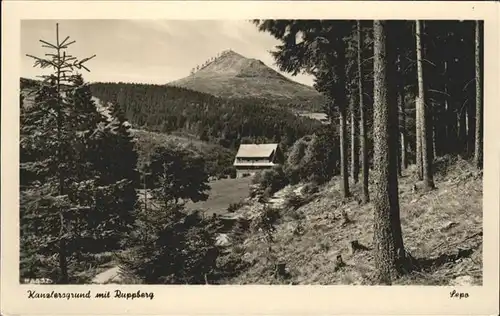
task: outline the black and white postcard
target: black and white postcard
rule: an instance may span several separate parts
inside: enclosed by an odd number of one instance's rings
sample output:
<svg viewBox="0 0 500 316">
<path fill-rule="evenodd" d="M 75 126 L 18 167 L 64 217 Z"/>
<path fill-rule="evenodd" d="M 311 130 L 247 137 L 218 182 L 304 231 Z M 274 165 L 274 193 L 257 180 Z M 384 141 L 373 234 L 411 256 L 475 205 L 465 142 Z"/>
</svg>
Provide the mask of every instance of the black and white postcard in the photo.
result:
<svg viewBox="0 0 500 316">
<path fill-rule="evenodd" d="M 2 211 L 1 312 L 5 315 L 64 314 L 387 314 L 498 314 L 499 244 L 499 25 L 498 4 L 482 2 L 237 2 L 152 2 L 37 1 L 4 3 L 2 20 Z"/>
</svg>

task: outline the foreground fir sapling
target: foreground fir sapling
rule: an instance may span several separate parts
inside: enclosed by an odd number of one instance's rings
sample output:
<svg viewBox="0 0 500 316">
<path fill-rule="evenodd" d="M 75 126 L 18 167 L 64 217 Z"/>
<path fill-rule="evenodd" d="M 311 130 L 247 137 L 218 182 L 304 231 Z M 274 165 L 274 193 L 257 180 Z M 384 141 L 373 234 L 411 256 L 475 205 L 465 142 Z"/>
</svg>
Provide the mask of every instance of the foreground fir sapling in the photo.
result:
<svg viewBox="0 0 500 316">
<path fill-rule="evenodd" d="M 80 60 L 66 53 L 67 48 L 76 42 L 67 37 L 61 41 L 59 37 L 59 28 L 56 24 L 56 42 L 52 43 L 42 40 L 42 47 L 52 50 L 43 58 L 27 55 L 35 61 L 34 67 L 53 70 L 50 74 L 42 75 L 39 85 L 33 87 L 34 104 L 21 104 L 20 174 L 21 194 L 20 213 L 21 235 L 21 277 L 32 278 L 48 277 L 58 283 L 86 282 L 79 275 L 89 267 L 82 259 L 100 253 L 120 248 L 122 240 L 130 230 L 133 222 L 136 199 L 134 184 L 135 155 L 126 132 L 119 121 L 108 122 L 97 110 L 89 90 L 78 70 L 90 70 L 84 65 L 95 56 Z M 116 164 L 116 155 L 130 159 L 119 159 L 120 166 Z"/>
</svg>

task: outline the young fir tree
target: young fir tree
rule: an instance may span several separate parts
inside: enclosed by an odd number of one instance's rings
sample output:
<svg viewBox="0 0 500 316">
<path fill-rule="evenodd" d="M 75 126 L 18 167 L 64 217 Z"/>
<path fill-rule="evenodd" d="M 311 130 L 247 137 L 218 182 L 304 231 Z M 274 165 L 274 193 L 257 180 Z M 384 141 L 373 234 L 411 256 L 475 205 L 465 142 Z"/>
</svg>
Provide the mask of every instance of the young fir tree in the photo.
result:
<svg viewBox="0 0 500 316">
<path fill-rule="evenodd" d="M 87 87 L 80 76 L 76 71 L 83 68 L 88 71 L 84 64 L 89 58 L 81 60 L 67 54 L 66 50 L 74 41 L 69 42 L 69 37 L 60 42 L 58 26 L 56 26 L 56 40 L 54 44 L 42 40 L 43 47 L 52 49 L 53 53 L 46 54 L 47 58 L 40 58 L 29 55 L 35 62 L 35 67 L 52 68 L 53 72 L 44 76 L 39 88 L 35 93 L 34 104 L 22 108 L 21 115 L 20 164 L 21 182 L 20 222 L 21 226 L 21 274 L 30 277 L 49 277 L 59 283 L 79 282 L 75 279 L 76 270 L 82 268 L 79 259 L 81 254 L 94 253 L 108 248 L 110 240 L 119 232 L 124 230 L 123 214 L 130 209 L 112 209 L 113 199 L 118 199 L 129 193 L 122 190 L 114 183 L 106 180 L 105 172 L 113 162 L 109 161 L 105 164 L 98 165 L 95 158 L 107 150 L 109 143 L 102 142 L 98 130 L 104 123 L 103 118 L 97 111 Z"/>
<path fill-rule="evenodd" d="M 106 118 L 99 113 L 101 119 L 92 132 L 92 143 L 87 152 L 87 161 L 91 163 L 93 171 L 98 175 L 97 184 L 101 190 L 96 197 L 96 207 L 100 210 L 99 215 L 102 223 L 109 223 L 113 229 L 100 243 L 102 250 L 112 250 L 123 246 L 127 236 L 131 229 L 136 217 L 137 196 L 136 189 L 140 186 L 137 165 L 138 156 L 134 148 L 134 142 L 130 132 L 130 127 L 123 114 L 116 105 L 112 104 L 108 108 L 110 116 Z M 92 100 L 88 86 L 84 86 L 79 90 L 82 96 L 95 112 L 96 106 Z"/>
<path fill-rule="evenodd" d="M 131 242 L 134 246 L 130 255 L 120 256 L 122 267 L 141 281 L 148 284 L 202 284 L 208 281 L 214 282 L 217 274 L 216 262 L 218 255 L 215 239 L 214 225 L 211 219 L 204 218 L 200 212 L 190 212 L 184 209 L 184 202 L 189 200 L 196 201 L 206 199 L 207 177 L 202 160 L 190 156 L 187 152 L 170 148 L 157 148 L 152 156 L 151 163 L 147 166 L 151 174 L 147 189 L 152 191 L 155 202 L 138 214 L 138 222 Z"/>
<path fill-rule="evenodd" d="M 203 158 L 196 154 L 180 148 L 164 147 L 157 147 L 152 155 L 148 170 L 151 174 L 150 180 L 154 195 L 166 204 L 172 201 L 176 204 L 184 200 L 191 200 L 195 202 L 206 200 L 208 196 L 206 192 L 211 188 L 208 185 L 208 175 L 205 169 L 205 162 Z"/>
</svg>

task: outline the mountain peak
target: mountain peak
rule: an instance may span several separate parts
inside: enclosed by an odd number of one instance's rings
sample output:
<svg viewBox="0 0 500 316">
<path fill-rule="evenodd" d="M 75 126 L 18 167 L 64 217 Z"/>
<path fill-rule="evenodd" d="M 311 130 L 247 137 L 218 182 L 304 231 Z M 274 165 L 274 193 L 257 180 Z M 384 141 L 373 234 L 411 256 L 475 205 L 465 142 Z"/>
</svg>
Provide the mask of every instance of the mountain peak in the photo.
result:
<svg viewBox="0 0 500 316">
<path fill-rule="evenodd" d="M 176 86 L 210 94 L 220 97 L 227 98 L 249 98 L 273 100 L 302 100 L 301 102 L 309 103 L 310 100 L 321 98 L 320 94 L 313 88 L 293 81 L 267 66 L 260 60 L 252 58 L 248 58 L 230 49 L 222 52 L 216 57 L 210 59 L 201 66 L 193 69 L 190 75 L 184 78 L 169 83 L 168 85 Z"/>
<path fill-rule="evenodd" d="M 229 49 L 220 53 L 219 58 L 238 58 L 247 59 L 244 56 L 236 52 L 231 49 Z"/>
<path fill-rule="evenodd" d="M 222 52 L 216 57 L 210 59 L 199 67 L 194 70 L 188 78 L 199 77 L 205 78 L 212 77 L 228 76 L 239 77 L 271 77 L 282 80 L 288 80 L 282 75 L 268 67 L 261 61 L 256 59 L 248 58 L 230 49 Z"/>
</svg>

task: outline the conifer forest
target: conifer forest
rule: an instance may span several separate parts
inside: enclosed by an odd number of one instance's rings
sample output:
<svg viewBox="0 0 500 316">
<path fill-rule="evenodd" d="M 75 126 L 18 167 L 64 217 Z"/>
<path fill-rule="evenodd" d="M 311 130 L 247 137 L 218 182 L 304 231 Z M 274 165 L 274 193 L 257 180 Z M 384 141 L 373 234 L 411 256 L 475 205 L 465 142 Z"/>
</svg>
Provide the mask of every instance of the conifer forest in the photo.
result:
<svg viewBox="0 0 500 316">
<path fill-rule="evenodd" d="M 20 79 L 20 283 L 43 281 L 58 284 L 202 284 L 447 285 L 481 285 L 483 281 L 482 243 L 483 111 L 483 21 L 463 20 L 245 20 L 259 34 L 268 34 L 278 43 L 269 52 L 279 72 L 258 61 L 230 49 L 213 56 L 207 55 L 205 64 L 187 66 L 185 78 L 163 84 L 88 81 L 86 77 L 97 67 L 100 55 L 74 56 L 72 48 L 80 42 L 54 21 L 52 36 L 38 41 L 47 54 L 21 56 L 30 60 L 40 76 Z M 272 166 L 248 174 L 241 171 L 236 161 L 246 144 L 255 149 L 264 144 L 276 144 L 281 154 Z M 311 76 L 315 84 L 311 87 L 295 82 L 282 74 Z M 315 119 L 312 113 L 325 114 L 326 120 Z"/>
</svg>

